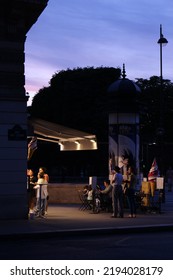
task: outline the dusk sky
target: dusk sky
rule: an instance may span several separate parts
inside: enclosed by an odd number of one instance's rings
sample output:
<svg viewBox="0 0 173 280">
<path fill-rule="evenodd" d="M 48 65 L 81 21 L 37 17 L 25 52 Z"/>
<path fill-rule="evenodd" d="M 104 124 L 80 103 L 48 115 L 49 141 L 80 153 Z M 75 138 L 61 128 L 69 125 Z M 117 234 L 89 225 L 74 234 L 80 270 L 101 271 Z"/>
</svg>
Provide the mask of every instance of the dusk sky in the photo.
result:
<svg viewBox="0 0 173 280">
<path fill-rule="evenodd" d="M 157 43 L 160 36 L 160 24 L 162 24 L 162 33 L 169 43 L 163 49 L 163 78 L 173 80 L 173 0 L 49 0 L 48 5 L 28 33 L 25 45 L 25 75 L 26 83 L 25 87 L 30 96 L 28 105 L 31 104 L 33 96 L 41 88 L 48 85 L 53 74 L 61 70 L 72 69 L 79 67 L 121 67 L 125 62 L 127 78 L 134 80 L 137 78 L 149 78 L 154 75 L 160 76 L 160 49 Z"/>
</svg>

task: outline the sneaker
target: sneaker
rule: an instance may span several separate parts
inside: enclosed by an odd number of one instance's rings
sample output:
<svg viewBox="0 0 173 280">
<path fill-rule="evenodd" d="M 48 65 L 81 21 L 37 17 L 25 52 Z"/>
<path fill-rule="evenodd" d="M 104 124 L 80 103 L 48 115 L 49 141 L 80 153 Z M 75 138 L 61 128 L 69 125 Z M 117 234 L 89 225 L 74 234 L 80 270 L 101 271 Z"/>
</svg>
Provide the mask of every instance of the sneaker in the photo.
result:
<svg viewBox="0 0 173 280">
<path fill-rule="evenodd" d="M 112 213 L 111 218 L 117 218 L 117 216 L 113 214 Z"/>
<path fill-rule="evenodd" d="M 133 214 L 133 218 L 136 218 L 136 216 L 137 215 Z"/>
<path fill-rule="evenodd" d="M 40 217 L 45 219 L 46 218 L 45 215 L 41 215 Z"/>
</svg>

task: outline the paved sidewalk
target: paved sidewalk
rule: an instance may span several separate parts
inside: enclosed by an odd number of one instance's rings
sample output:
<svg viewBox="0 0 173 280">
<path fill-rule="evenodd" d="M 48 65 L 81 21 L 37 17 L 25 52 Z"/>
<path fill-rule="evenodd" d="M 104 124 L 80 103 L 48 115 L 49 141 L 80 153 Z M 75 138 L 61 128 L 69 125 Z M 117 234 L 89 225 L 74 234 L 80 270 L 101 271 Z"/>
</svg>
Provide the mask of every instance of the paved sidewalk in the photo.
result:
<svg viewBox="0 0 173 280">
<path fill-rule="evenodd" d="M 125 209 L 125 214 L 123 219 L 117 218 L 112 219 L 110 213 L 103 212 L 96 214 L 89 210 L 81 211 L 78 205 L 49 205 L 48 214 L 45 219 L 41 218 L 36 218 L 32 220 L 1 220 L 0 233 L 1 238 L 16 238 L 32 236 L 36 237 L 53 235 L 82 234 L 98 234 L 124 232 L 154 231 L 169 230 L 173 230 L 173 192 L 167 192 L 165 196 L 165 203 L 162 203 L 161 208 L 161 214 L 157 213 L 145 213 L 138 211 L 136 218 L 128 218 L 128 209 Z"/>
</svg>

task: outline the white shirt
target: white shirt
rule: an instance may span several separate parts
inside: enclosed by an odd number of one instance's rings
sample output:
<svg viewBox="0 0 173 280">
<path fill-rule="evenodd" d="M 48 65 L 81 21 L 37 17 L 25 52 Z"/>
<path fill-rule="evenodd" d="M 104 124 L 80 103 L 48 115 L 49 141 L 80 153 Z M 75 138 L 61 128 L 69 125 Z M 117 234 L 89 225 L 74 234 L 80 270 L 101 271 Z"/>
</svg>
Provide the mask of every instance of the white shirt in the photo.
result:
<svg viewBox="0 0 173 280">
<path fill-rule="evenodd" d="M 48 184 L 47 181 L 42 178 L 39 178 L 37 182 L 37 185 L 33 188 L 37 190 L 36 195 L 37 200 L 38 198 L 45 199 L 47 197 L 48 193 L 47 188 Z M 40 186 L 41 188 L 41 194 L 40 191 Z"/>
</svg>

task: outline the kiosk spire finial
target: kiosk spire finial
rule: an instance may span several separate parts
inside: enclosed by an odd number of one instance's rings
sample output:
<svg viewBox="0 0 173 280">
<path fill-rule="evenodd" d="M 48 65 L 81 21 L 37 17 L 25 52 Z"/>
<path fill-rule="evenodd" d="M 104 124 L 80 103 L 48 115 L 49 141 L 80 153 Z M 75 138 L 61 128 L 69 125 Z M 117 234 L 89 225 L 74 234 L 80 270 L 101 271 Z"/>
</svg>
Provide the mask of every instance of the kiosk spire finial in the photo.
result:
<svg viewBox="0 0 173 280">
<path fill-rule="evenodd" d="M 126 76 L 125 65 L 123 62 L 123 67 L 122 76 L 124 80 Z"/>
</svg>

